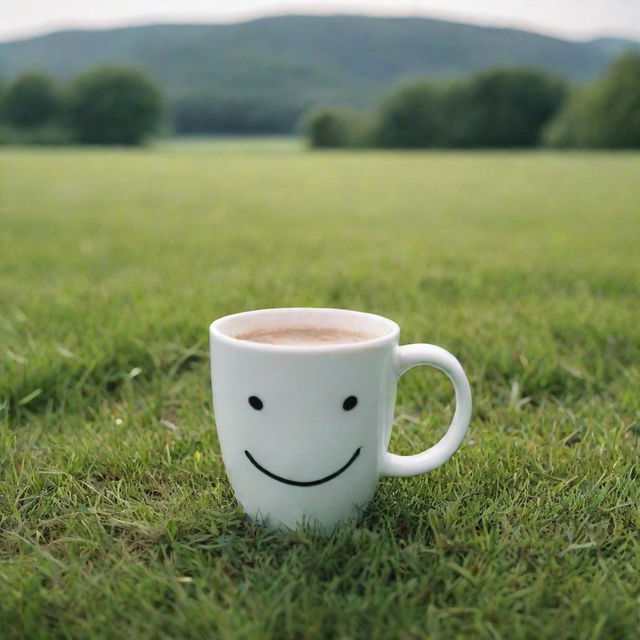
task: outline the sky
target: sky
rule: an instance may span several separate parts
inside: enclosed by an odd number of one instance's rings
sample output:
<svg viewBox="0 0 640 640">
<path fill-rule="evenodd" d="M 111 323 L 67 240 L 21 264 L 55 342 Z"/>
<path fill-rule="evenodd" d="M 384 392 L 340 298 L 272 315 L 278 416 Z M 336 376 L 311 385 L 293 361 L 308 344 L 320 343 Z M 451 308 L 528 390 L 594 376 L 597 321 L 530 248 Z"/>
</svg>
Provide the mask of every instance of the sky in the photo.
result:
<svg viewBox="0 0 640 640">
<path fill-rule="evenodd" d="M 0 0 L 0 40 L 11 40 L 68 28 L 95 28 L 164 22 L 230 22 L 268 15 L 293 13 L 304 14 L 352 13 L 374 15 L 426 16 L 479 24 L 516 27 L 571 39 L 585 39 L 601 36 L 616 36 L 640 39 L 640 0 L 297 0 L 4 0 Z"/>
</svg>

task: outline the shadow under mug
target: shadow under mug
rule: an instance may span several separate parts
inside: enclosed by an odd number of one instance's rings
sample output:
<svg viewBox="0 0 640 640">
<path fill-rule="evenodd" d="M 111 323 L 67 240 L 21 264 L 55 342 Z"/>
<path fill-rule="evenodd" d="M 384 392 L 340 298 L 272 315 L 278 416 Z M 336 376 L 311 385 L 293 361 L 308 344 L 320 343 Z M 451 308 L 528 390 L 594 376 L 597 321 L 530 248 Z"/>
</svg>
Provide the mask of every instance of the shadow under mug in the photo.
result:
<svg viewBox="0 0 640 640">
<path fill-rule="evenodd" d="M 252 311 L 222 317 L 210 325 L 212 386 L 216 427 L 225 468 L 239 503 L 250 517 L 273 528 L 307 523 L 325 531 L 357 514 L 373 496 L 380 476 L 413 476 L 439 467 L 455 453 L 465 436 L 471 416 L 471 390 L 459 361 L 444 349 L 430 344 L 399 345 L 400 326 L 387 318 L 357 311 L 315 308 L 284 308 Z M 455 413 L 449 429 L 437 444 L 417 455 L 401 456 L 388 452 L 394 413 L 397 381 L 404 372 L 417 365 L 428 365 L 443 371 L 453 383 L 456 399 Z M 266 344 L 237 338 L 244 333 L 304 327 L 359 332 L 372 338 L 346 344 L 298 345 Z"/>
</svg>

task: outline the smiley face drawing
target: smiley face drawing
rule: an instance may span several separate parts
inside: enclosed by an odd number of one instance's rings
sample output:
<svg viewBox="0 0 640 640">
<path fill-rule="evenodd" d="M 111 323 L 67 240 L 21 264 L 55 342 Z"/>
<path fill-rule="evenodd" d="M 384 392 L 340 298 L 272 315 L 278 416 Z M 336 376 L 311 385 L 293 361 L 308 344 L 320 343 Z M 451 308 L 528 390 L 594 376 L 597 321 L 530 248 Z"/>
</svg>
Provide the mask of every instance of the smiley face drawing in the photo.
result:
<svg viewBox="0 0 640 640">
<path fill-rule="evenodd" d="M 321 523 L 324 530 L 335 522 L 348 519 L 372 498 L 379 478 L 380 452 L 386 449 L 389 433 L 382 425 L 391 425 L 395 392 L 395 378 L 379 364 L 391 360 L 373 349 L 350 352 L 346 358 L 343 350 L 311 353 L 305 350 L 287 349 L 238 345 L 220 342 L 212 353 L 214 401 L 217 431 L 226 471 L 239 502 L 250 518 L 276 528 L 282 525 L 293 528 L 302 523 Z M 217 366 L 224 370 L 224 375 L 215 376 Z M 380 396 L 388 396 L 388 402 L 380 402 Z"/>
<path fill-rule="evenodd" d="M 256 468 L 269 477 L 285 484 L 302 487 L 307 487 L 319 485 L 332 480 L 347 470 L 360 454 L 362 447 L 358 447 L 350 458 L 341 468 L 326 476 L 315 480 L 300 481 L 282 477 L 270 471 L 257 462 L 247 449 L 244 453 L 249 460 Z M 344 401 L 342 405 L 344 411 L 350 411 L 354 409 L 358 403 L 357 396 L 350 395 Z M 247 399 L 251 407 L 258 411 L 263 409 L 264 404 L 260 398 L 256 396 L 251 396 Z"/>
</svg>

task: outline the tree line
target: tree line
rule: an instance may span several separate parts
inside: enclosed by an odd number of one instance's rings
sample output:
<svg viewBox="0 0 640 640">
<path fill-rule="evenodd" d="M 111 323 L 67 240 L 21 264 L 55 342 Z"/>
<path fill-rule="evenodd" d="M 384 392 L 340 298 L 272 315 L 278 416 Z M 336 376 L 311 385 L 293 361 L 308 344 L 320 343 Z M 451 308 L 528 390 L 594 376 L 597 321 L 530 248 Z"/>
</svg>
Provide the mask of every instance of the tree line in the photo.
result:
<svg viewBox="0 0 640 640">
<path fill-rule="evenodd" d="M 25 73 L 4 87 L 0 87 L 0 142 L 19 143 L 61 144 L 66 143 L 137 145 L 159 130 L 162 123 L 164 110 L 164 99 L 160 90 L 145 74 L 135 69 L 112 67 L 101 67 L 80 74 L 66 88 L 59 87 L 49 76 L 39 73 Z"/>
<path fill-rule="evenodd" d="M 487 70 L 465 79 L 444 83 L 415 80 L 394 88 L 381 102 L 373 113 L 362 113 L 338 107 L 316 108 L 306 117 L 302 125 L 312 147 L 324 148 L 353 147 L 422 148 L 497 148 L 546 146 L 582 148 L 640 148 L 640 54 L 630 52 L 622 55 L 594 82 L 586 86 L 572 87 L 560 78 L 538 70 L 513 68 Z"/>
<path fill-rule="evenodd" d="M 313 147 L 472 148 L 530 147 L 538 145 L 583 148 L 640 148 L 640 53 L 623 54 L 602 75 L 589 85 L 573 87 L 559 77 L 534 69 L 493 69 L 450 82 L 409 81 L 391 90 L 370 114 L 339 107 L 316 108 L 302 118 L 301 127 Z M 223 96 L 177 100 L 169 110 L 159 87 L 144 73 L 133 68 L 101 67 L 79 74 L 67 87 L 58 86 L 47 74 L 27 73 L 0 87 L 0 142 L 54 144 L 71 143 L 137 145 L 170 126 L 167 115 L 170 111 L 175 134 L 212 130 L 246 134 L 284 131 L 295 114 L 284 111 L 278 100 L 229 103 Z"/>
<path fill-rule="evenodd" d="M 26 73 L 5 84 L 0 83 L 0 143 L 53 144 L 75 143 L 133 145 L 140 144 L 154 134 L 201 135 L 228 133 L 244 135 L 272 133 L 290 134 L 305 107 L 286 104 L 275 95 L 271 98 L 256 96 L 232 97 L 217 93 L 176 97 L 168 104 L 159 87 L 141 70 L 128 67 L 99 67 L 79 75 L 67 86 L 58 85 L 51 76 L 39 72 Z"/>
</svg>

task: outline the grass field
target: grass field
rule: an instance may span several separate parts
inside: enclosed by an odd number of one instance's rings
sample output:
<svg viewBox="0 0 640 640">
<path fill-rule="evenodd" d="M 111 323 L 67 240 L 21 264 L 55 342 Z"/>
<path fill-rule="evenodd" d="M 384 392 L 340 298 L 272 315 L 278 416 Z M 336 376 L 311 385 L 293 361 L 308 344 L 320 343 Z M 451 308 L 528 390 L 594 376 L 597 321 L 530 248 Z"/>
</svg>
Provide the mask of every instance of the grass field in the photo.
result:
<svg viewBox="0 0 640 640">
<path fill-rule="evenodd" d="M 516 153 L 312 153 L 284 143 L 170 145 L 152 150 L 2 150 L 0 161 L 0 395 L 0 638 L 373 638 L 633 638 L 640 624 L 640 159 L 637 155 Z M 385 480 L 357 528 L 342 528 L 326 540 L 306 532 L 276 535 L 243 521 L 222 469 L 211 410 L 207 347 L 209 321 L 230 312 L 272 306 L 334 306 L 365 310 L 392 317 L 403 327 L 402 342 L 434 342 L 456 354 L 467 370 L 474 394 L 474 416 L 467 441 L 451 462 L 426 476 Z M 401 379 L 393 451 L 415 453 L 436 440 L 452 414 L 452 392 L 444 376 L 421 367 Z"/>
</svg>

